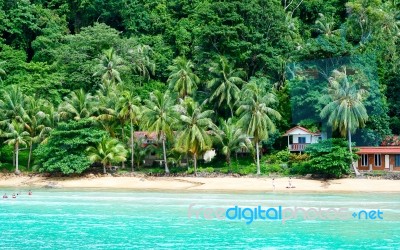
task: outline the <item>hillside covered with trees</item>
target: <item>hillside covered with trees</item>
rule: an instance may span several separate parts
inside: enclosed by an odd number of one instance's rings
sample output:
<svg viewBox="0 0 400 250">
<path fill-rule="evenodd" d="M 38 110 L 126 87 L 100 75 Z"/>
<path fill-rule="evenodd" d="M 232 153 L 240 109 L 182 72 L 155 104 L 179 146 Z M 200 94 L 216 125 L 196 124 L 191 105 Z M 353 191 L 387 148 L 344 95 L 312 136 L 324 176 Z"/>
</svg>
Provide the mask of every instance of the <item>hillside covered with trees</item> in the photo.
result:
<svg viewBox="0 0 400 250">
<path fill-rule="evenodd" d="M 74 0 L 0 0 L 0 167 L 11 170 L 22 164 L 22 169 L 46 172 L 81 173 L 96 163 L 103 168 L 118 165 L 133 170 L 141 166 L 143 157 L 152 150 L 161 156 L 165 173 L 182 157 L 189 157 L 196 171 L 197 161 L 207 149 L 216 148 L 218 157 L 230 167 L 236 151 L 240 148 L 248 148 L 252 153 L 257 172 L 269 172 L 261 169 L 265 162 L 259 154 L 284 150 L 287 144 L 280 136 L 297 123 L 310 129 L 320 130 L 327 126 L 333 128 L 332 137 L 348 137 L 351 133 L 356 145 L 378 145 L 389 136 L 400 133 L 400 65 L 399 48 L 400 2 L 395 0 L 258 0 L 236 1 L 182 0 L 96 0 L 92 1 Z M 343 123 L 341 114 L 330 116 L 339 106 L 328 106 L 340 98 L 338 89 L 347 84 L 358 87 L 353 93 L 356 118 L 352 124 Z M 155 132 L 160 143 L 156 149 L 140 147 L 143 143 L 133 136 L 135 131 Z M 290 157 L 281 152 L 268 161 L 273 164 Z M 306 160 L 292 155 L 293 169 L 305 170 L 297 163 Z M 341 164 L 339 172 L 336 176 L 349 172 Z M 344 142 L 334 141 L 338 148 Z M 345 157 L 357 157 L 350 153 Z"/>
</svg>

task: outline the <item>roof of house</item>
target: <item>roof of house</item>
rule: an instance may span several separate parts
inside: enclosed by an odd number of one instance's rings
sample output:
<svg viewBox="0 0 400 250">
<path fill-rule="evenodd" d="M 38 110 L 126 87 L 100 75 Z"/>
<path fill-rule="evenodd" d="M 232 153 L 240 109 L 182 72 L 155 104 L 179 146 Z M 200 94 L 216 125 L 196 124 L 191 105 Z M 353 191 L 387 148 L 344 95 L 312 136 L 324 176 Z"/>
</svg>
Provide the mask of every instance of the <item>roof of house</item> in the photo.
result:
<svg viewBox="0 0 400 250">
<path fill-rule="evenodd" d="M 381 146 L 400 146 L 400 139 L 398 135 L 392 135 L 390 136 L 386 136 L 382 141 Z"/>
<path fill-rule="evenodd" d="M 360 150 L 356 153 L 359 154 L 400 154 L 400 146 L 380 146 L 378 147 L 356 147 Z"/>
<path fill-rule="evenodd" d="M 297 129 L 299 129 L 307 133 L 307 134 L 316 135 L 320 135 L 320 133 L 318 132 L 316 133 L 312 132 L 309 130 L 303 127 L 299 126 L 296 126 L 292 128 L 287 131 L 286 132 L 283 136 L 286 136 L 294 134 L 292 132 L 296 130 Z"/>
<path fill-rule="evenodd" d="M 147 135 L 147 139 L 153 140 L 157 139 L 157 134 L 155 132 L 139 131 L 135 131 L 134 134 L 135 137 L 140 139 L 141 138 L 145 138 Z"/>
</svg>

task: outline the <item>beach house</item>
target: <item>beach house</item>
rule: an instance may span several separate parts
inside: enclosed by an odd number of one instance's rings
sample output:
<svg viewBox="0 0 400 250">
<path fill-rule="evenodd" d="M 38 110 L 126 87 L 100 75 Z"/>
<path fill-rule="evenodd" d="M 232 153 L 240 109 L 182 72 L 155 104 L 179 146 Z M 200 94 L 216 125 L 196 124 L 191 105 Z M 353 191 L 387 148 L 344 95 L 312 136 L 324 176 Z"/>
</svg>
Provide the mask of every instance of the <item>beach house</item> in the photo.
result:
<svg viewBox="0 0 400 250">
<path fill-rule="evenodd" d="M 327 138 L 327 137 L 326 133 L 321 132 L 317 131 L 318 132 L 313 132 L 305 128 L 300 126 L 297 126 L 290 129 L 284 134 L 282 136 L 287 137 L 287 141 L 289 150 L 291 152 L 303 152 L 305 149 L 307 145 L 311 144 L 316 143 L 320 140 L 323 140 Z"/>
<path fill-rule="evenodd" d="M 357 153 L 360 157 L 356 164 L 358 169 L 364 171 L 380 170 L 389 171 L 400 171 L 400 146 L 379 146 L 375 147 L 356 147 L 359 149 Z"/>
</svg>

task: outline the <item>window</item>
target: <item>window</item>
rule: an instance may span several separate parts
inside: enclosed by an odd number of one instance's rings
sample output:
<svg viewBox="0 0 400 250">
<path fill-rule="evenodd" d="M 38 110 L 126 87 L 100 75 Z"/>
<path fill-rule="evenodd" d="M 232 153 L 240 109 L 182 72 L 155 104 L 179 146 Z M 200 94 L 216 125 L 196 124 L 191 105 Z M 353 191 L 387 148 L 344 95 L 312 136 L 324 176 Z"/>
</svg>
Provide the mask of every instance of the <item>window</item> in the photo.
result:
<svg viewBox="0 0 400 250">
<path fill-rule="evenodd" d="M 362 166 L 368 166 L 368 155 L 366 154 L 362 154 L 361 157 L 362 162 Z"/>
<path fill-rule="evenodd" d="M 375 154 L 374 156 L 374 160 L 375 166 L 381 166 L 381 155 L 379 154 Z"/>
<path fill-rule="evenodd" d="M 398 154 L 399 155 L 395 155 L 395 165 L 396 167 L 400 167 L 400 155 Z"/>
<path fill-rule="evenodd" d="M 318 141 L 321 141 L 322 139 L 322 137 L 318 137 Z"/>
<path fill-rule="evenodd" d="M 304 137 L 298 137 L 298 143 L 301 144 L 305 144 L 306 142 L 306 138 Z"/>
</svg>

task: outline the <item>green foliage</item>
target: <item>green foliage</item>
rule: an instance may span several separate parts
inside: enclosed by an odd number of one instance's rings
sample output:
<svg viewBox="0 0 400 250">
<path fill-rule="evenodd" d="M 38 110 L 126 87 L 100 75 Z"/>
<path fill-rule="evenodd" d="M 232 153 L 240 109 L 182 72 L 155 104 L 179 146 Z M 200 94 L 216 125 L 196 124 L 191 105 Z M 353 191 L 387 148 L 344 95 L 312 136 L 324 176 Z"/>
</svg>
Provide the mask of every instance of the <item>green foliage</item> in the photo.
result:
<svg viewBox="0 0 400 250">
<path fill-rule="evenodd" d="M 275 142 L 282 132 L 298 123 L 314 131 L 320 128 L 320 112 L 329 103 L 319 97 L 328 92 L 329 77 L 343 65 L 353 69 L 347 79 L 369 83 L 368 96 L 363 102 L 369 118 L 359 123 L 366 126 L 352 134 L 358 145 L 379 145 L 385 136 L 400 133 L 400 100 L 399 14 L 399 4 L 395 1 L 369 0 L 309 0 L 305 1 L 255 0 L 241 1 L 167 0 L 102 1 L 67 0 L 25 1 L 0 1 L 0 89 L 9 91 L 9 86 L 18 86 L 21 93 L 37 99 L 42 98 L 55 105 L 46 114 L 54 127 L 58 119 L 57 109 L 67 123 L 96 116 L 103 129 L 126 144 L 128 139 L 122 135 L 129 130 L 125 118 L 120 116 L 117 103 L 122 92 L 129 91 L 132 96 L 146 101 L 154 90 L 164 94 L 169 87 L 182 98 L 189 95 L 198 103 L 205 102 L 202 109 L 215 111 L 208 116 L 214 124 L 220 118 L 238 120 L 244 130 L 266 149 L 284 145 Z M 19 105 L 12 107 L 13 101 L 8 103 L 0 114 L 1 123 L 12 119 L 20 119 Z M 273 97 L 264 98 L 271 89 L 279 103 L 271 102 Z M 287 164 L 297 167 L 296 163 L 306 159 L 290 159 Z M 133 124 L 134 130 L 147 129 L 139 124 Z M 82 163 L 78 158 L 70 158 L 75 165 Z M 275 159 L 271 155 L 271 162 L 287 161 L 285 159 Z M 268 108 L 277 112 L 260 112 Z M 259 88 L 251 93 L 249 86 Z M 232 168 L 243 165 L 232 162 Z M 182 130 L 180 126 L 173 127 L 175 131 Z M 102 58 L 105 51 L 113 52 Z M 238 105 L 242 109 L 235 114 Z M 101 86 L 101 76 L 105 76 Z M 279 121 L 277 113 L 283 117 Z"/>
<path fill-rule="evenodd" d="M 96 144 L 96 146 L 90 146 L 85 150 L 91 163 L 98 163 L 100 162 L 103 166 L 103 173 L 106 174 L 106 167 L 110 167 L 112 163 L 118 163 L 126 161 L 127 150 L 124 147 L 117 139 L 104 136 L 99 143 Z"/>
<path fill-rule="evenodd" d="M 262 164 L 261 166 L 261 170 L 262 174 L 267 174 L 274 173 L 278 174 L 283 173 L 284 169 L 280 164 Z"/>
<path fill-rule="evenodd" d="M 256 164 L 252 163 L 251 164 L 243 166 L 244 167 L 238 168 L 240 169 L 236 172 L 241 175 L 245 175 L 256 174 L 257 170 Z"/>
<path fill-rule="evenodd" d="M 64 37 L 62 45 L 57 47 L 55 52 L 56 56 L 57 65 L 64 75 L 65 87 L 70 90 L 74 90 L 82 88 L 86 90 L 91 90 L 96 84 L 96 78 L 91 76 L 96 72 L 95 66 L 99 63 L 97 59 L 101 52 L 112 47 L 116 47 L 119 42 L 121 42 L 118 31 L 104 24 L 97 23 L 92 26 L 83 28 L 79 34 L 73 35 L 68 35 Z"/>
<path fill-rule="evenodd" d="M 204 167 L 199 167 L 197 170 L 198 173 L 211 173 L 215 172 L 215 169 L 213 167 L 209 167 L 203 168 Z M 195 173 L 195 169 L 194 168 L 190 168 L 187 170 L 187 174 L 193 174 Z"/>
<path fill-rule="evenodd" d="M 263 156 L 262 161 L 268 163 L 268 164 L 283 163 L 287 163 L 293 154 L 292 154 L 286 149 L 285 149 L 269 155 Z"/>
<path fill-rule="evenodd" d="M 306 153 L 310 155 L 310 159 L 307 163 L 306 166 L 308 166 L 309 173 L 318 174 L 322 175 L 329 178 L 336 177 L 334 178 L 339 178 L 346 174 L 350 174 L 350 167 L 351 159 L 356 160 L 359 158 L 355 153 L 351 154 L 350 153 L 347 146 L 347 142 L 343 139 L 327 139 L 314 144 L 309 145 L 306 149 Z M 305 165 L 298 165 L 300 170 L 305 166 Z"/>
<path fill-rule="evenodd" d="M 58 127 L 52 131 L 46 143 L 40 145 L 34 152 L 37 160 L 38 170 L 41 172 L 60 172 L 64 174 L 81 173 L 90 166 L 90 162 L 85 153 L 87 146 L 98 144 L 107 133 L 97 128 L 93 121 L 85 119 L 78 121 L 71 120 L 66 123 L 60 123 Z"/>
</svg>

